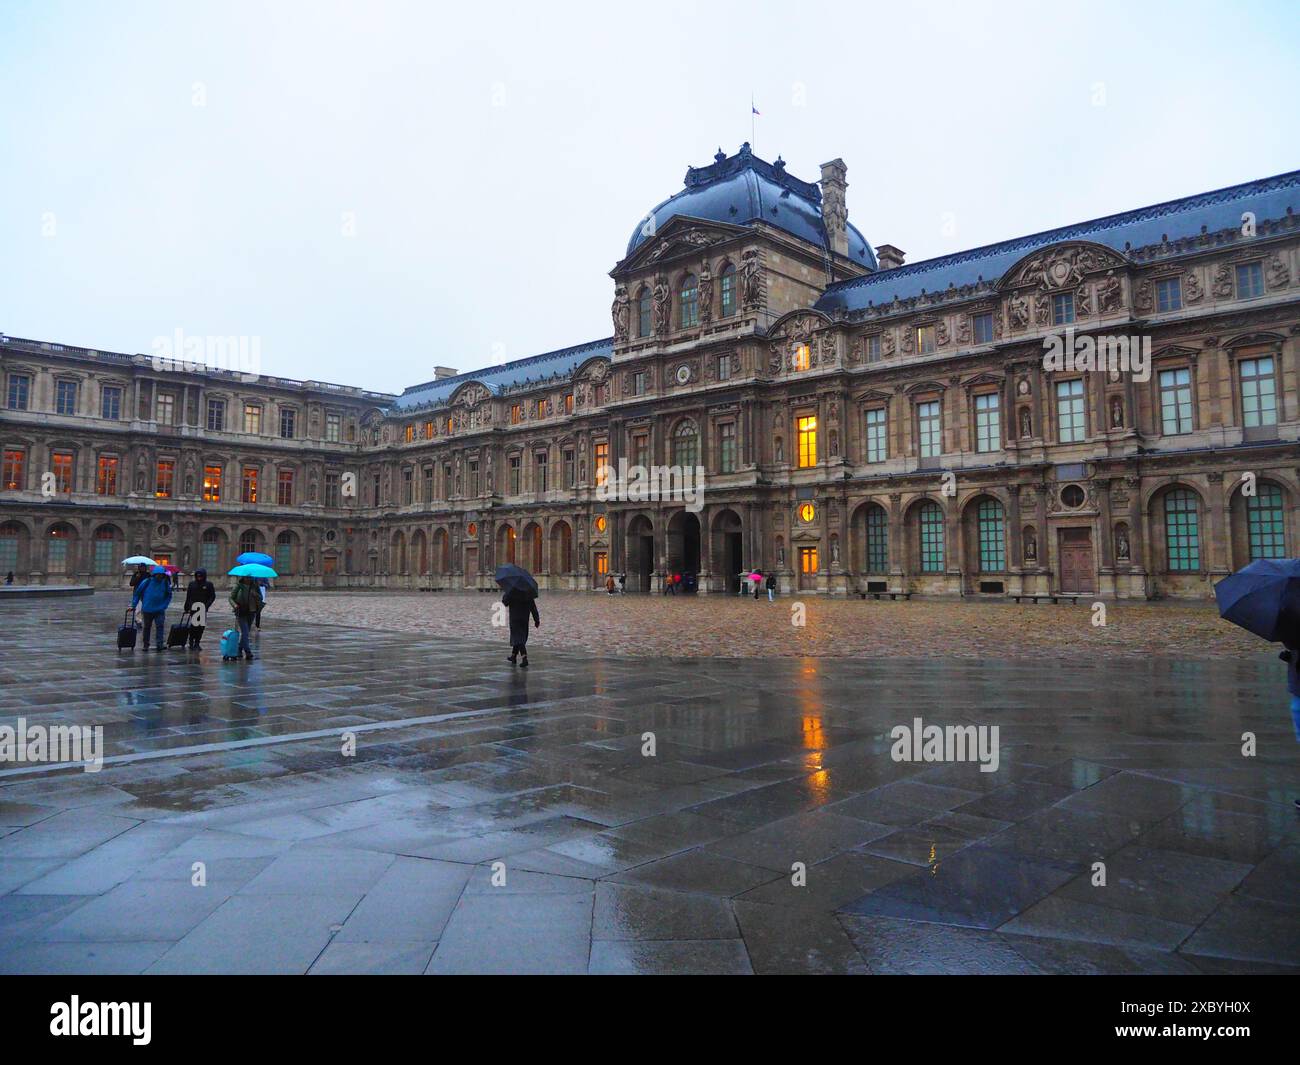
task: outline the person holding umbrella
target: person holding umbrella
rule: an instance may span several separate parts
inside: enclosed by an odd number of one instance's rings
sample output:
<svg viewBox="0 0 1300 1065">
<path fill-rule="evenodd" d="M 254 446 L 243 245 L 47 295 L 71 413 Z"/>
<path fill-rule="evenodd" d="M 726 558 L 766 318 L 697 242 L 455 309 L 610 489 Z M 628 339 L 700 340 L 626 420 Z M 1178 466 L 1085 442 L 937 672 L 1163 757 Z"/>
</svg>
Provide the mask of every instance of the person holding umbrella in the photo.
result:
<svg viewBox="0 0 1300 1065">
<path fill-rule="evenodd" d="M 1300 742 L 1300 559 L 1259 559 L 1217 583 L 1215 593 L 1221 617 L 1268 641 L 1282 643 L 1284 650 L 1278 655 L 1287 665 L 1287 680 L 1291 715 L 1296 737 Z M 1293 801 L 1300 810 L 1300 797 Z"/>
<path fill-rule="evenodd" d="M 279 575 L 269 565 L 258 563 L 241 563 L 232 569 L 229 575 L 239 578 L 228 599 L 240 631 L 237 657 L 245 657 L 250 661 L 255 658 L 251 648 L 250 637 L 252 624 L 263 604 L 255 581 L 260 578 L 273 578 Z M 239 558 L 249 557 L 242 554 Z"/>
<path fill-rule="evenodd" d="M 156 651 L 163 651 L 166 634 L 165 613 L 172 597 L 171 579 L 162 565 L 156 565 L 151 574 L 135 586 L 132 599 L 132 610 L 139 606 L 143 609 L 144 629 L 142 651 L 148 652 L 151 628 L 156 628 Z"/>
<path fill-rule="evenodd" d="M 523 656 L 518 664 L 523 668 L 527 668 L 529 664 L 527 651 L 528 623 L 530 615 L 536 627 L 540 627 L 540 616 L 536 605 L 538 586 L 532 575 L 517 565 L 509 564 L 496 569 L 495 580 L 503 590 L 502 603 L 507 606 L 509 613 L 509 628 L 511 647 L 509 662 L 515 666 L 517 656 Z"/>
</svg>

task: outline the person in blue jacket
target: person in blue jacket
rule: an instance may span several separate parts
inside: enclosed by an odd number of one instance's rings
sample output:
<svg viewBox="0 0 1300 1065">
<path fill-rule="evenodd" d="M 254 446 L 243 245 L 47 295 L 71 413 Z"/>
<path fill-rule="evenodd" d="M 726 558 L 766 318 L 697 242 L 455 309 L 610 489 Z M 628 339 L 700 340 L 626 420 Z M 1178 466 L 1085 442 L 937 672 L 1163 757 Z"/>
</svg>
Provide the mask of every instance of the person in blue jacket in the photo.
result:
<svg viewBox="0 0 1300 1065">
<path fill-rule="evenodd" d="M 141 607 L 143 611 L 144 627 L 142 651 L 148 652 L 149 648 L 151 628 L 156 628 L 156 650 L 163 651 L 166 636 L 165 613 L 172 597 L 172 581 L 162 566 L 155 566 L 149 577 L 139 582 L 134 591 L 132 601 L 132 608 Z"/>
</svg>

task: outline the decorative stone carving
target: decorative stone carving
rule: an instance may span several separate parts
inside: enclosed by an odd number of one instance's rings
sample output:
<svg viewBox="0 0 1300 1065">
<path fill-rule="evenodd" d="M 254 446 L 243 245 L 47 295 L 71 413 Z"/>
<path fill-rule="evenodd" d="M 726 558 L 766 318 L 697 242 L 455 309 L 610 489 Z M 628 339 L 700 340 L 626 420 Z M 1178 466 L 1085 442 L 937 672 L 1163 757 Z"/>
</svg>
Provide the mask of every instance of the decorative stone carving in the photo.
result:
<svg viewBox="0 0 1300 1065">
<path fill-rule="evenodd" d="M 1034 297 L 1034 313 L 1035 323 L 1040 326 L 1049 324 L 1050 320 L 1050 304 L 1047 296 L 1043 294 L 1039 294 Z"/>
<path fill-rule="evenodd" d="M 1269 261 L 1265 271 L 1265 280 L 1268 288 L 1275 289 L 1284 287 L 1290 282 L 1290 271 L 1288 267 L 1278 254 L 1274 254 Z"/>
<path fill-rule="evenodd" d="M 968 344 L 971 340 L 971 328 L 970 315 L 964 314 L 959 317 L 957 332 L 957 339 L 959 344 Z"/>
<path fill-rule="evenodd" d="M 1185 300 L 1190 303 L 1198 302 L 1203 298 L 1204 292 L 1199 276 L 1195 271 L 1189 271 L 1184 277 L 1184 284 L 1183 282 Z"/>
<path fill-rule="evenodd" d="M 1122 308 L 1122 284 L 1119 278 L 1115 276 L 1113 271 L 1108 271 L 1105 277 L 1099 282 L 1097 290 L 1099 310 L 1101 314 L 1116 313 Z"/>
<path fill-rule="evenodd" d="M 1149 279 L 1144 279 L 1138 284 L 1135 295 L 1135 308 L 1141 313 L 1149 313 L 1154 307 L 1152 284 Z"/>
<path fill-rule="evenodd" d="M 758 251 L 750 250 L 743 253 L 741 269 L 742 291 L 743 306 L 748 309 L 761 307 L 763 300 L 763 292 L 761 268 L 758 258 Z"/>
<path fill-rule="evenodd" d="M 882 357 L 888 357 L 894 355 L 896 350 L 896 344 L 894 330 L 887 330 L 882 334 L 881 343 Z"/>
<path fill-rule="evenodd" d="M 1124 423 L 1124 406 L 1122 398 L 1116 395 L 1111 397 L 1110 402 L 1110 426 L 1114 429 L 1123 427 Z"/>
<path fill-rule="evenodd" d="M 949 331 L 947 323 L 945 319 L 941 319 L 936 326 L 936 342 L 938 346 L 943 346 L 948 344 L 950 339 Z"/>
<path fill-rule="evenodd" d="M 630 321 L 630 302 L 625 287 L 620 285 L 616 290 L 615 298 L 612 307 L 612 314 L 615 338 L 615 343 L 623 343 L 627 341 L 629 335 Z"/>
<path fill-rule="evenodd" d="M 1229 263 L 1221 262 L 1216 269 L 1212 286 L 1212 290 L 1215 297 L 1223 299 L 1229 298 L 1233 292 L 1232 273 Z"/>
<path fill-rule="evenodd" d="M 1076 318 L 1086 318 L 1092 316 L 1091 290 L 1089 286 L 1083 285 L 1076 292 L 1074 301 Z"/>
<path fill-rule="evenodd" d="M 1012 326 L 1017 329 L 1023 329 L 1028 326 L 1030 313 L 1028 304 L 1022 296 L 1016 295 L 1011 298 L 1008 304 L 1008 310 Z"/>
<path fill-rule="evenodd" d="M 702 324 L 709 324 L 713 318 L 712 299 L 713 278 L 706 260 L 701 269 L 698 282 L 698 297 L 699 319 Z"/>
<path fill-rule="evenodd" d="M 670 292 L 666 276 L 660 274 L 654 280 L 652 291 L 652 311 L 653 325 L 655 334 L 661 336 L 667 334 L 670 328 Z"/>
</svg>

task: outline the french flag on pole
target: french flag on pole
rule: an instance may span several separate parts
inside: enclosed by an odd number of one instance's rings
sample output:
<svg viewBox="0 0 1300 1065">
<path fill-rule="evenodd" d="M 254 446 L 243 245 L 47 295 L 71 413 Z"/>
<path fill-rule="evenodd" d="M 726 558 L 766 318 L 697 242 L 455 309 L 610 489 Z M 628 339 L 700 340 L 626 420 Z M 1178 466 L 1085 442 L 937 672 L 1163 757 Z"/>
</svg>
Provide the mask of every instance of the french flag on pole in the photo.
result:
<svg viewBox="0 0 1300 1065">
<path fill-rule="evenodd" d="M 761 116 L 761 112 L 759 112 L 754 106 L 752 101 L 751 103 L 751 110 L 753 115 Z"/>
</svg>

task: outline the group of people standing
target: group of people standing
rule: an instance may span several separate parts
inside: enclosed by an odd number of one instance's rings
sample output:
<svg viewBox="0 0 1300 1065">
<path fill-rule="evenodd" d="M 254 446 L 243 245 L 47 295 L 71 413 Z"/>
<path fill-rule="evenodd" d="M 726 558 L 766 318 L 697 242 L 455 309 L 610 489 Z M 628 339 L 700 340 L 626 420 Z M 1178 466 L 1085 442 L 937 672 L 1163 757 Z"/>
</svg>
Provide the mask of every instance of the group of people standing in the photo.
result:
<svg viewBox="0 0 1300 1065">
<path fill-rule="evenodd" d="M 151 638 L 156 651 L 164 651 L 167 639 L 166 612 L 173 598 L 173 589 L 179 587 L 179 575 L 171 575 L 160 565 L 151 570 L 141 563 L 131 577 L 132 610 L 140 609 L 143 626 L 143 651 L 150 651 Z M 239 634 L 238 653 L 230 657 L 254 658 L 250 637 L 254 627 L 259 630 L 268 592 L 267 581 L 242 576 L 232 588 L 228 601 L 233 611 Z M 182 615 L 188 619 L 186 645 L 189 649 L 200 650 L 210 611 L 215 602 L 217 593 L 204 568 L 198 568 L 187 586 Z"/>
</svg>

